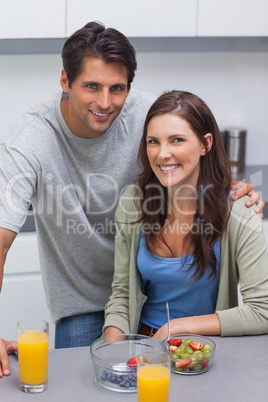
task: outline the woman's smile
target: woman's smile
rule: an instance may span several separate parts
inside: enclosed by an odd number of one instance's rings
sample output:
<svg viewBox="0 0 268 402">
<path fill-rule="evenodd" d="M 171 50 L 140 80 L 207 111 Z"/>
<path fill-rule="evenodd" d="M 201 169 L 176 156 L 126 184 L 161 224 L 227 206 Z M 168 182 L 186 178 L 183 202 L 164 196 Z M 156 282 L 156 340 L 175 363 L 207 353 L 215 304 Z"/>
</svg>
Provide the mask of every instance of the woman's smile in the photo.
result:
<svg viewBox="0 0 268 402">
<path fill-rule="evenodd" d="M 181 165 L 179 164 L 163 164 L 159 165 L 159 167 L 162 173 L 165 174 L 171 173 L 175 171 L 180 168 Z"/>
</svg>

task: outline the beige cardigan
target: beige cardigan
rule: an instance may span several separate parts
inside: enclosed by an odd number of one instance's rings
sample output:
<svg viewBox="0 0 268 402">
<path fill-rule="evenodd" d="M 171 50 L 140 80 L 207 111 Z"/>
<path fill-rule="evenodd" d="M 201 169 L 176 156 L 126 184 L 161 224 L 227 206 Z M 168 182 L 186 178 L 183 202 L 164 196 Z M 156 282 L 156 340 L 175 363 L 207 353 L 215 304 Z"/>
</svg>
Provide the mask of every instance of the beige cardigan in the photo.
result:
<svg viewBox="0 0 268 402">
<path fill-rule="evenodd" d="M 261 218 L 254 211 L 253 207 L 245 208 L 245 197 L 235 202 L 234 201 L 227 229 L 222 237 L 221 246 L 221 257 L 219 290 L 216 309 L 220 322 L 222 336 L 235 336 L 261 334 L 268 333 L 268 256 Z M 142 307 L 147 298 L 143 292 L 143 285 L 136 264 L 136 257 L 142 229 L 142 223 L 130 224 L 126 222 L 136 222 L 139 216 L 139 200 L 135 198 L 135 186 L 130 186 L 121 197 L 115 216 L 116 228 L 115 257 L 115 269 L 112 287 L 112 294 L 105 308 L 105 322 L 103 330 L 109 326 L 117 327 L 124 333 L 137 333 Z M 239 282 L 244 305 L 238 308 L 237 288 Z"/>
</svg>

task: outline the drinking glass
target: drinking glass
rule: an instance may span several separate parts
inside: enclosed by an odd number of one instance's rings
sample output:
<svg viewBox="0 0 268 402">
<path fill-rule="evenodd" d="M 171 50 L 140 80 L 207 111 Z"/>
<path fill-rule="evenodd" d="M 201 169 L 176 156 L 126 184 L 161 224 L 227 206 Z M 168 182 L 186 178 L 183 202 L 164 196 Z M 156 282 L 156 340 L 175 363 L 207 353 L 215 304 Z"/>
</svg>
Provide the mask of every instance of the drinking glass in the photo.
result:
<svg viewBox="0 0 268 402">
<path fill-rule="evenodd" d="M 48 349 L 49 329 L 49 325 L 46 321 L 35 319 L 28 319 L 20 321 L 17 325 L 18 331 L 18 351 L 19 373 L 19 379 L 20 381 L 19 386 L 20 390 L 29 393 L 39 393 L 45 391 L 48 385 Z"/>
<path fill-rule="evenodd" d="M 170 355 L 167 353 L 159 351 L 153 351 L 151 352 L 147 352 L 142 354 L 137 357 L 137 384 L 138 402 L 168 402 L 169 400 L 170 369 L 171 363 Z"/>
</svg>

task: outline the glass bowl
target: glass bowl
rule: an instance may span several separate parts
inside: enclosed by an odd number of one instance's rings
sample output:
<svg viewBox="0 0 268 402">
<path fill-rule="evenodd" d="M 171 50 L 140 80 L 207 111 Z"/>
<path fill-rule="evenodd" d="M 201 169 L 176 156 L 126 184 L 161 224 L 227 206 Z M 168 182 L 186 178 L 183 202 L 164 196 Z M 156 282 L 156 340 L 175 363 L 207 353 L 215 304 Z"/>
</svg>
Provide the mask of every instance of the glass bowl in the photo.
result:
<svg viewBox="0 0 268 402">
<path fill-rule="evenodd" d="M 137 369 L 135 361 L 135 357 L 146 352 L 155 350 L 166 351 L 162 341 L 156 340 L 146 336 L 135 334 L 121 334 L 103 337 L 95 341 L 90 347 L 90 352 L 95 374 L 97 384 L 109 390 L 128 393 L 137 392 Z"/>
<path fill-rule="evenodd" d="M 186 375 L 194 375 L 207 372 L 210 368 L 216 349 L 216 344 L 211 339 L 200 335 L 192 334 L 180 334 L 171 337 L 170 341 L 168 343 L 167 337 L 163 342 L 164 346 L 171 355 L 171 370 L 175 373 Z"/>
</svg>

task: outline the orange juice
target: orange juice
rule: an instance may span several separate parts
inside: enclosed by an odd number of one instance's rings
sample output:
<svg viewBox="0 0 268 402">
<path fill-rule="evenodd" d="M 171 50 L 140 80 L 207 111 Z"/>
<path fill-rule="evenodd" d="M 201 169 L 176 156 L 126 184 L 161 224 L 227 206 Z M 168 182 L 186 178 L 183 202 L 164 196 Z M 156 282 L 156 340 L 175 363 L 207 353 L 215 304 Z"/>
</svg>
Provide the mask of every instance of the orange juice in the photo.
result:
<svg viewBox="0 0 268 402">
<path fill-rule="evenodd" d="M 33 385 L 43 384 L 47 381 L 48 371 L 48 334 L 41 332 L 24 332 L 19 334 L 18 341 L 18 351 L 19 369 L 19 373 L 20 381 L 26 384 Z"/>
<path fill-rule="evenodd" d="M 169 389 L 170 375 L 170 371 L 167 367 L 155 365 L 146 365 L 139 368 L 137 374 L 137 382 L 138 398 L 138 402 L 168 402 L 169 398 Z"/>
</svg>

